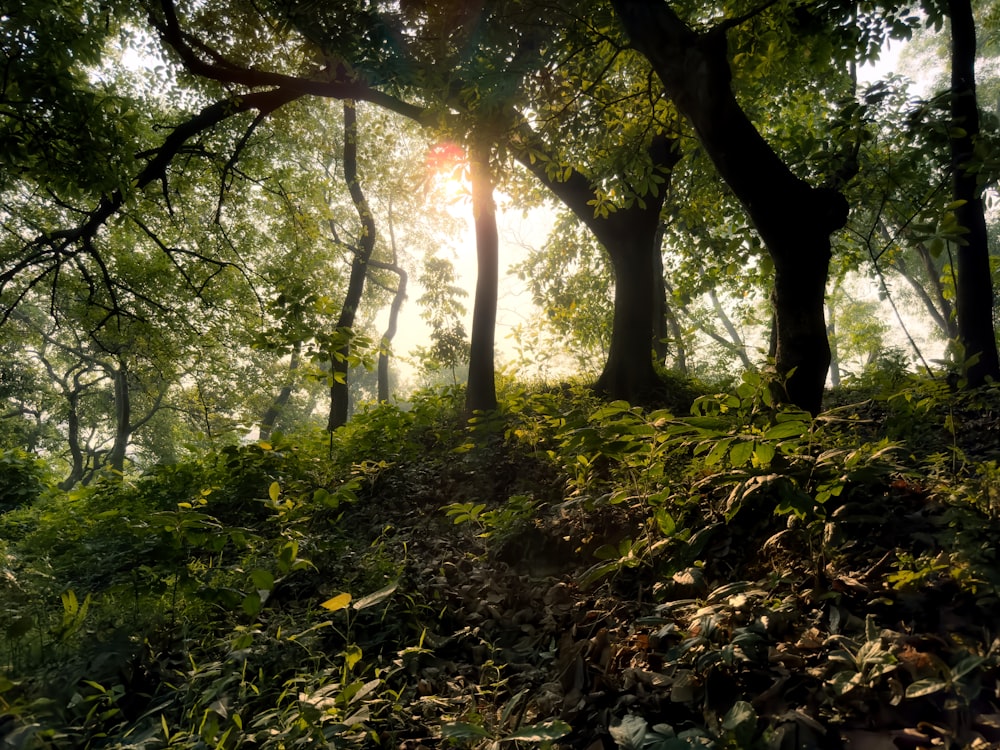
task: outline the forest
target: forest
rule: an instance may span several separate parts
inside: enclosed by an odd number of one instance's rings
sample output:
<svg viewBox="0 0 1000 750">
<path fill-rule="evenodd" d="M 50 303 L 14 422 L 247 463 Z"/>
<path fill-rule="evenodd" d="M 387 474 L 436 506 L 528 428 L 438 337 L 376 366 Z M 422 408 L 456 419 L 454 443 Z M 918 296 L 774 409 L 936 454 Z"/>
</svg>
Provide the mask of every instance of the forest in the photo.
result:
<svg viewBox="0 0 1000 750">
<path fill-rule="evenodd" d="M 1000 748 L 1000 380 L 993 273 L 1000 261 L 1000 2 L 995 0 L 243 0 L 3 0 L 0 20 L 0 748 L 37 749 L 543 748 L 592 750 Z"/>
</svg>

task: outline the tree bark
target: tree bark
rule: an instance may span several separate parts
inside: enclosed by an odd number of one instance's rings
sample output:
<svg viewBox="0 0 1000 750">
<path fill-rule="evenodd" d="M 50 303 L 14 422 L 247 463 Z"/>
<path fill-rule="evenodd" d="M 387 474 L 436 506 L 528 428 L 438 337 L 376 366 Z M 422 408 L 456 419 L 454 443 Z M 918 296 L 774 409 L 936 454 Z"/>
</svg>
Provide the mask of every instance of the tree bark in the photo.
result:
<svg viewBox="0 0 1000 750">
<path fill-rule="evenodd" d="M 667 190 L 666 185 L 661 185 L 657 196 L 644 196 L 643 202 L 601 216 L 595 215 L 592 203 L 596 196 L 593 187 L 584 175 L 574 170 L 563 180 L 552 178 L 541 161 L 532 161 L 524 152 L 518 152 L 515 157 L 544 184 L 585 224 L 605 249 L 611 259 L 615 282 L 614 316 L 608 356 L 601 374 L 595 384 L 595 389 L 609 398 L 641 403 L 653 400 L 663 387 L 653 365 L 653 354 L 660 329 L 656 322 L 663 312 L 657 306 L 657 297 L 664 294 L 661 251 L 658 239 L 660 214 Z M 666 176 L 678 158 L 671 139 L 661 135 L 655 137 L 648 151 L 654 165 Z M 523 129 L 522 140 L 537 147 L 533 134 Z"/>
<path fill-rule="evenodd" d="M 300 362 L 301 342 L 295 342 L 286 373 L 286 380 L 279 392 L 262 416 L 259 429 L 259 439 L 264 440 L 269 440 L 278 418 L 289 401 L 295 386 L 296 375 Z"/>
<path fill-rule="evenodd" d="M 976 31 L 971 0 L 948 0 L 948 9 L 951 20 L 951 118 L 952 122 L 951 157 L 953 196 L 956 203 L 962 202 L 955 210 L 956 219 L 965 232 L 957 250 L 957 284 L 956 295 L 959 338 L 963 346 L 967 381 L 970 387 L 982 386 L 988 379 L 1000 380 L 1000 367 L 994 330 L 992 277 L 989 263 L 988 240 L 975 148 L 980 133 L 979 116 L 975 79 Z"/>
<path fill-rule="evenodd" d="M 832 387 L 835 388 L 839 387 L 841 383 L 840 360 L 836 334 L 836 314 L 834 309 L 830 306 L 828 320 L 828 336 L 831 346 L 830 381 Z"/>
<path fill-rule="evenodd" d="M 652 351 L 657 363 L 665 365 L 669 349 L 668 340 L 670 336 L 668 320 L 669 311 L 667 302 L 662 253 L 662 243 L 663 227 L 662 223 L 658 222 L 653 244 L 652 255 L 653 268 L 652 277 L 654 288 L 652 327 Z"/>
<path fill-rule="evenodd" d="M 128 369 L 124 360 L 120 360 L 117 367 L 111 372 L 114 386 L 115 436 L 108 460 L 111 469 L 121 475 L 124 475 L 124 465 L 128 446 L 132 432 L 131 417 L 131 398 Z"/>
<path fill-rule="evenodd" d="M 349 409 L 349 398 L 348 376 L 351 341 L 356 314 L 362 298 L 369 262 L 376 242 L 376 228 L 374 219 L 358 180 L 357 167 L 357 152 L 358 136 L 356 107 L 353 101 L 345 100 L 343 104 L 344 130 L 343 160 L 345 181 L 361 223 L 360 237 L 354 250 L 347 292 L 336 327 L 335 335 L 344 339 L 331 357 L 330 411 L 327 428 L 331 432 L 347 423 Z"/>
<path fill-rule="evenodd" d="M 498 297 L 499 265 L 499 246 L 493 181 L 490 164 L 491 143 L 477 141 L 472 144 L 469 155 L 472 187 L 472 205 L 474 218 L 478 271 L 473 313 L 465 410 L 470 417 L 475 411 L 491 411 L 497 409 L 494 354 L 496 313 Z"/>
<path fill-rule="evenodd" d="M 831 250 L 830 234 L 845 225 L 849 206 L 839 191 L 812 187 L 794 175 L 754 127 L 732 93 L 725 35 L 718 30 L 699 35 L 689 28 L 665 1 L 611 0 L 634 46 L 647 57 L 679 111 L 690 121 L 716 169 L 746 210 L 771 255 L 775 269 L 773 298 L 776 326 L 775 352 L 778 372 L 788 380 L 783 398 L 814 414 L 819 412 L 830 359 L 824 314 L 824 296 Z"/>
<path fill-rule="evenodd" d="M 729 347 L 738 357 L 746 370 L 753 370 L 754 366 L 747 353 L 747 348 L 745 342 L 721 303 L 715 290 L 711 289 L 708 294 L 714 310 L 729 337 Z"/>
<path fill-rule="evenodd" d="M 398 328 L 399 313 L 406 298 L 408 278 L 406 271 L 398 265 L 399 254 L 397 249 L 393 218 L 391 198 L 390 197 L 388 219 L 388 229 L 392 259 L 392 263 L 378 263 L 371 261 L 372 265 L 396 274 L 398 281 L 390 307 L 386 330 L 383 334 L 379 353 L 377 374 L 378 402 L 385 402 L 389 400 L 389 348 Z"/>
<path fill-rule="evenodd" d="M 398 319 L 402 305 L 406 298 L 408 276 L 402 268 L 394 263 L 385 265 L 387 269 L 397 274 L 398 282 L 390 307 L 389 316 L 386 329 L 382 336 L 377 369 L 378 402 L 385 402 L 389 400 L 390 394 L 389 371 L 389 348 L 398 328 Z"/>
<path fill-rule="evenodd" d="M 68 406 L 67 421 L 67 440 L 70 453 L 70 472 L 57 486 L 62 490 L 69 490 L 84 476 L 84 456 L 80 440 L 80 423 L 78 407 L 79 403 L 79 392 L 74 389 L 67 393 Z"/>
</svg>

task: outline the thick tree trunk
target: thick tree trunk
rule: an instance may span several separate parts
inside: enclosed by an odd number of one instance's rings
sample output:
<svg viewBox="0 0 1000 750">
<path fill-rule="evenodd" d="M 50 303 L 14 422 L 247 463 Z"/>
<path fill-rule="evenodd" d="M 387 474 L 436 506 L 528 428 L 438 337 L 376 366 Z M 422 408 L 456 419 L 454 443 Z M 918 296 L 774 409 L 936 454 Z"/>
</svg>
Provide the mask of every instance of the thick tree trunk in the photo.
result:
<svg viewBox="0 0 1000 750">
<path fill-rule="evenodd" d="M 983 385 L 988 379 L 1000 380 L 1000 367 L 993 323 L 993 288 L 989 261 L 987 231 L 975 150 L 980 131 L 975 79 L 976 33 L 971 0 L 948 0 L 948 8 L 951 19 L 951 81 L 952 85 L 951 112 L 953 135 L 951 141 L 951 167 L 953 171 L 953 199 L 962 204 L 955 209 L 956 218 L 965 231 L 957 253 L 957 284 L 956 297 L 959 337 L 963 346 L 969 387 Z"/>
<path fill-rule="evenodd" d="M 614 313 L 612 335 L 606 364 L 595 386 L 596 390 L 614 399 L 622 399 L 635 403 L 650 402 L 662 386 L 653 366 L 652 323 L 654 318 L 656 286 L 652 280 L 655 269 L 651 250 L 655 226 L 651 233 L 639 223 L 628 228 L 622 226 L 615 245 L 616 249 L 611 256 L 615 279 Z"/>
<path fill-rule="evenodd" d="M 472 205 L 474 217 L 478 270 L 471 332 L 469 370 L 465 408 L 468 416 L 477 411 L 491 411 L 497 408 L 494 361 L 495 328 L 498 293 L 499 261 L 499 246 L 493 183 L 490 162 L 491 144 L 477 142 L 470 149 L 470 159 L 472 190 Z"/>
<path fill-rule="evenodd" d="M 361 223 L 361 231 L 352 262 L 347 292 L 336 328 L 336 335 L 343 338 L 343 342 L 331 356 L 331 368 L 330 409 L 327 428 L 330 432 L 347 423 L 349 411 L 349 397 L 348 376 L 351 341 L 356 313 L 362 298 L 369 262 L 375 246 L 376 230 L 374 219 L 358 180 L 357 169 L 357 152 L 358 136 L 356 106 L 352 100 L 345 100 L 343 104 L 344 130 L 343 160 L 345 181 Z"/>
<path fill-rule="evenodd" d="M 114 442 L 108 457 L 108 463 L 113 471 L 123 474 L 128 444 L 132 433 L 131 418 L 131 396 L 128 377 L 128 368 L 122 360 L 112 374 L 114 386 L 115 432 Z"/>
<path fill-rule="evenodd" d="M 775 275 L 773 296 L 776 325 L 775 353 L 778 372 L 787 378 L 785 399 L 815 414 L 820 410 L 830 357 L 823 306 L 826 280 L 831 252 L 830 234 L 845 225 L 849 206 L 838 191 L 812 187 L 795 176 L 764 140 L 747 117 L 731 92 L 725 33 L 698 34 L 688 28 L 665 1 L 615 0 L 611 1 L 635 47 L 648 58 L 676 106 L 692 124 L 702 144 L 720 174 L 744 206 L 774 261 Z"/>
<path fill-rule="evenodd" d="M 605 249 L 611 259 L 615 282 L 615 296 L 612 334 L 607 360 L 595 386 L 596 390 L 610 398 L 637 403 L 648 401 L 663 388 L 653 364 L 654 340 L 660 335 L 657 320 L 665 312 L 657 306 L 657 299 L 664 294 L 662 262 L 658 231 L 660 214 L 667 189 L 663 184 L 657 196 L 645 196 L 642 206 L 637 200 L 630 208 L 623 208 L 603 216 L 595 216 L 592 203 L 596 196 L 588 178 L 575 170 L 564 180 L 553 179 L 541 161 L 533 161 L 524 153 L 517 153 L 518 160 L 547 186 L 588 228 Z M 661 135 L 654 138 L 649 148 L 649 155 L 654 165 L 666 176 L 678 158 L 671 139 Z M 533 144 L 533 134 L 525 132 L 523 140 Z"/>
</svg>

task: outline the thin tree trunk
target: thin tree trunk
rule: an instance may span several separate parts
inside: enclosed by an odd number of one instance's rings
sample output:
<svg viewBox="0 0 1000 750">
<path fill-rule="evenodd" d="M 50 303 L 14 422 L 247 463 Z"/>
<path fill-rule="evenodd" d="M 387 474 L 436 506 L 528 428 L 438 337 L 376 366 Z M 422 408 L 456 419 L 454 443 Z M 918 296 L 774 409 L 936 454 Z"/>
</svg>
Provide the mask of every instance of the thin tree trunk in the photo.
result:
<svg viewBox="0 0 1000 750">
<path fill-rule="evenodd" d="M 327 428 L 330 432 L 347 423 L 349 411 L 349 397 L 348 377 L 351 342 L 356 314 L 362 298 L 368 266 L 376 242 L 376 228 L 374 219 L 358 180 L 357 163 L 358 130 L 355 102 L 346 99 L 343 103 L 344 131 L 343 160 L 345 181 L 361 223 L 361 231 L 357 246 L 354 250 L 347 292 L 336 327 L 335 335 L 342 338 L 342 342 L 331 357 L 331 367 L 330 410 Z"/>
<path fill-rule="evenodd" d="M 499 272 L 499 245 L 493 182 L 490 163 L 491 144 L 477 141 L 470 148 L 470 159 L 472 190 L 472 205 L 474 217 L 478 270 L 471 332 L 469 370 L 465 408 L 468 415 L 478 411 L 493 411 L 497 406 L 494 354 L 496 313 L 497 309 Z"/>
<path fill-rule="evenodd" d="M 709 289 L 709 296 L 716 314 L 720 320 L 729 337 L 732 349 L 737 355 L 746 369 L 751 370 L 755 369 L 746 351 L 746 346 L 743 340 L 725 309 L 722 305 L 714 289 Z"/>
<path fill-rule="evenodd" d="M 300 363 L 301 342 L 296 341 L 290 356 L 289 364 L 286 373 L 286 380 L 279 392 L 267 409 L 261 419 L 259 430 L 259 436 L 261 440 L 269 440 L 278 418 L 289 402 L 295 386 L 296 376 Z"/>
<path fill-rule="evenodd" d="M 390 345 L 397 332 L 399 314 L 406 298 L 408 278 L 407 273 L 398 264 L 399 253 L 397 249 L 392 210 L 392 202 L 390 197 L 388 221 L 388 228 L 392 258 L 392 263 L 379 263 L 371 261 L 372 265 L 397 274 L 398 283 L 390 307 L 387 327 L 382 337 L 379 354 L 377 372 L 378 396 L 379 403 L 389 401 L 389 363 Z"/>
<path fill-rule="evenodd" d="M 654 358 L 659 364 L 664 365 L 669 351 L 668 340 L 670 335 L 667 322 L 668 311 L 662 252 L 662 242 L 664 227 L 662 223 L 658 222 L 652 251 L 653 257 L 653 264 L 652 279 L 654 286 L 652 330 L 652 349 Z"/>
<path fill-rule="evenodd" d="M 686 348 L 683 335 L 683 332 L 676 314 L 669 305 L 665 309 L 665 318 L 671 335 L 671 339 L 674 343 L 674 366 L 678 372 L 685 375 L 689 374 L 686 359 Z"/>
<path fill-rule="evenodd" d="M 830 380 L 831 386 L 835 388 L 840 386 L 841 380 L 841 376 L 839 364 L 839 351 L 836 332 L 836 315 L 832 306 L 830 306 L 828 316 L 828 337 L 830 341 L 831 356 L 830 371 Z"/>
<path fill-rule="evenodd" d="M 963 346 L 969 387 L 981 386 L 989 379 L 1000 380 L 1000 366 L 994 330 L 992 277 L 989 263 L 988 238 L 975 150 L 980 131 L 975 79 L 976 31 L 971 0 L 947 0 L 951 22 L 951 116 L 952 120 L 951 161 L 954 201 L 960 204 L 954 211 L 959 224 L 965 231 L 957 251 L 957 285 L 956 296 L 959 337 Z"/>
<path fill-rule="evenodd" d="M 79 375 L 73 378 L 74 386 L 67 391 L 68 411 L 66 420 L 67 426 L 67 440 L 70 453 L 70 472 L 62 482 L 58 485 L 61 490 L 69 490 L 83 478 L 85 468 L 84 463 L 84 454 L 81 446 L 79 408 Z"/>
<path fill-rule="evenodd" d="M 824 314 L 824 296 L 831 250 L 830 234 L 845 225 L 849 206 L 839 191 L 812 187 L 794 175 L 753 126 L 733 94 L 724 30 L 699 34 L 690 29 L 665 1 L 611 0 L 633 44 L 648 58 L 674 103 L 693 126 L 704 149 L 751 218 L 771 256 L 775 269 L 773 296 L 776 327 L 776 363 L 779 373 L 787 378 L 786 391 L 779 396 L 815 414 L 820 411 L 830 357 Z"/>
<path fill-rule="evenodd" d="M 944 286 L 941 281 L 940 272 L 930 251 L 925 243 L 917 243 L 917 249 L 924 267 L 935 293 L 936 307 L 939 311 L 944 324 L 942 329 L 947 339 L 957 339 L 959 335 L 952 302 L 945 293 Z"/>
</svg>

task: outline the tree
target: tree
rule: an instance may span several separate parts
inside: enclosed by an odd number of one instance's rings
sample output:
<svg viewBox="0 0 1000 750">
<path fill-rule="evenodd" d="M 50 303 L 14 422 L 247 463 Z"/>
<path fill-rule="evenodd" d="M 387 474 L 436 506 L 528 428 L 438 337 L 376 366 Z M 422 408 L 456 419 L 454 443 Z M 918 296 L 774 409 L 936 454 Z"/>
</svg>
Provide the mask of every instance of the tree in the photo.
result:
<svg viewBox="0 0 1000 750">
<path fill-rule="evenodd" d="M 465 411 L 469 416 L 478 411 L 494 411 L 497 406 L 494 363 L 495 326 L 499 279 L 499 247 L 491 159 L 494 139 L 476 134 L 470 149 L 469 156 L 478 271 L 473 311 L 472 333 L 469 354 L 469 374 L 466 394 Z"/>
<path fill-rule="evenodd" d="M 777 371 L 787 378 L 787 400 L 815 414 L 819 412 L 830 359 L 823 305 L 831 249 L 830 234 L 845 225 L 849 209 L 845 198 L 833 188 L 813 187 L 792 173 L 755 128 L 736 99 L 730 86 L 731 71 L 726 54 L 726 24 L 701 33 L 694 32 L 666 2 L 644 3 L 633 0 L 611 0 L 634 44 L 649 60 L 674 103 L 694 127 L 701 143 L 722 177 L 748 212 L 774 263 L 775 350 Z"/>
<path fill-rule="evenodd" d="M 343 161 L 344 178 L 360 220 L 360 229 L 353 255 L 347 290 L 336 325 L 334 337 L 334 348 L 331 354 L 331 400 L 327 430 L 332 431 L 348 422 L 348 373 L 356 313 L 361 300 L 368 271 L 368 265 L 374 251 L 376 240 L 376 227 L 374 218 L 359 182 L 357 160 L 358 134 L 355 103 L 346 99 L 343 106 L 344 126 Z"/>
<path fill-rule="evenodd" d="M 978 142 L 980 138 L 979 113 L 975 77 L 976 41 L 975 24 L 971 0 L 948 0 L 947 7 L 951 25 L 951 89 L 950 93 L 952 194 L 956 221 L 963 233 L 957 252 L 957 283 L 956 296 L 959 337 L 963 346 L 967 378 L 970 386 L 979 386 L 989 380 L 1000 381 L 1000 367 L 993 321 L 993 287 L 980 175 L 982 156 Z"/>
</svg>

